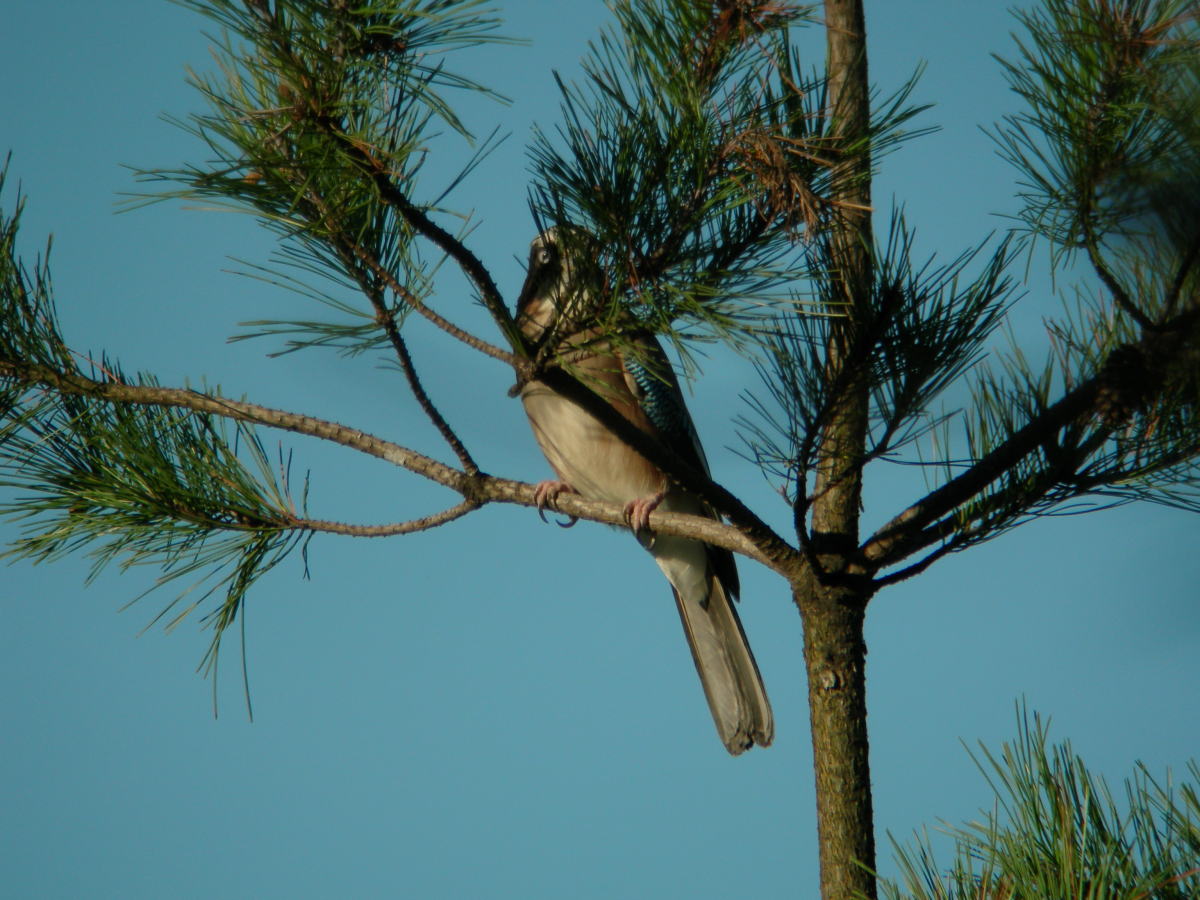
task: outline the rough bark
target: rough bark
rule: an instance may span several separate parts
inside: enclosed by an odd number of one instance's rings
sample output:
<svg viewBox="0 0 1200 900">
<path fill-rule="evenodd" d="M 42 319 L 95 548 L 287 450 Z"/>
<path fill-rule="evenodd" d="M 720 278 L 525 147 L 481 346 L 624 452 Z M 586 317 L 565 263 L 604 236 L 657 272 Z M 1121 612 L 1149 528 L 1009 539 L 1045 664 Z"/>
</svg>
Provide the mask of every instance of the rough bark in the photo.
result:
<svg viewBox="0 0 1200 900">
<path fill-rule="evenodd" d="M 795 598 L 804 621 L 804 654 L 807 674 L 817 807 L 821 896 L 826 900 L 848 900 L 856 896 L 875 897 L 875 881 L 869 870 L 876 864 L 866 708 L 865 678 L 866 648 L 862 631 L 867 599 L 853 587 L 820 585 L 814 576 L 797 587 Z"/>
<path fill-rule="evenodd" d="M 870 159 L 863 143 L 869 131 L 869 90 L 862 0 L 825 0 L 830 131 L 839 159 L 834 199 L 837 212 L 829 226 L 833 268 L 828 276 L 845 315 L 832 326 L 826 357 L 830 382 L 844 387 L 832 406 L 821 436 L 812 496 L 809 571 L 792 583 L 803 622 L 818 819 L 821 896 L 826 900 L 848 900 L 856 896 L 875 897 L 875 855 L 866 712 L 864 618 L 870 591 L 867 580 L 853 569 L 859 538 L 859 516 L 869 396 L 864 378 L 854 370 L 853 348 L 856 313 L 869 303 L 872 277 L 870 187 Z"/>
</svg>

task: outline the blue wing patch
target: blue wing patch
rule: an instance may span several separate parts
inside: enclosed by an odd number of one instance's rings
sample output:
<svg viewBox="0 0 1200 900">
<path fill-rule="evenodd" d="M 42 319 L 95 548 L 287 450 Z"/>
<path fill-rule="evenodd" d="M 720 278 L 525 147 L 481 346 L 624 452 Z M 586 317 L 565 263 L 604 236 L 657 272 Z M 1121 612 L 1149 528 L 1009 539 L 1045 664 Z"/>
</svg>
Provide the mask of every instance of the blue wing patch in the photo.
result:
<svg viewBox="0 0 1200 900">
<path fill-rule="evenodd" d="M 636 386 L 639 404 L 666 444 L 686 458 L 698 462 L 706 472 L 708 467 L 693 423 L 669 361 L 657 342 L 641 344 L 644 351 L 640 360 L 631 353 L 624 356 L 623 362 L 627 373 Z"/>
</svg>

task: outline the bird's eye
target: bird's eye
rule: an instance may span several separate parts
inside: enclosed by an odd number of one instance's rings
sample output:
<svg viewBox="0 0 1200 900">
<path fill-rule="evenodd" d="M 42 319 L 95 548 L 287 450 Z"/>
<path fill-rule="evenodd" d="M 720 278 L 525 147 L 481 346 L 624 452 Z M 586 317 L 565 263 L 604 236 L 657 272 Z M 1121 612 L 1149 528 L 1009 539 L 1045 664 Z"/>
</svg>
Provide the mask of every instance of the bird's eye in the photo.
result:
<svg viewBox="0 0 1200 900">
<path fill-rule="evenodd" d="M 537 262 L 541 265 L 548 265 L 553 259 L 553 254 L 550 248 L 546 247 L 542 247 L 538 249 L 537 256 Z"/>
</svg>

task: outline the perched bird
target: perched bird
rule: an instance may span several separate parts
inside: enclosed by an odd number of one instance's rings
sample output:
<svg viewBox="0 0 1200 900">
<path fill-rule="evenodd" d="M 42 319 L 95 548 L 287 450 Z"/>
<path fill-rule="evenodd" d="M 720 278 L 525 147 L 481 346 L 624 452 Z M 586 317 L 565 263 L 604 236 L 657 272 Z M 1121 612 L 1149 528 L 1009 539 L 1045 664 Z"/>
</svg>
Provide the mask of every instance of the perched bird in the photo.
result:
<svg viewBox="0 0 1200 900">
<path fill-rule="evenodd" d="M 773 716 L 759 672 L 733 604 L 740 586 L 732 552 L 682 537 L 649 534 L 648 517 L 655 508 L 716 518 L 716 513 L 702 500 L 682 489 L 581 407 L 537 379 L 523 385 L 519 393 L 537 441 L 558 479 L 537 485 L 539 510 L 567 491 L 589 498 L 624 504 L 631 527 L 669 580 L 718 734 L 731 754 L 738 754 L 755 744 L 769 746 L 773 737 Z M 550 348 L 552 358 L 629 420 L 697 470 L 708 472 L 706 460 L 672 368 L 656 339 L 648 333 L 630 335 L 615 343 L 600 327 L 594 255 L 587 251 L 586 235 L 560 228 L 545 231 L 532 242 L 527 277 L 518 301 L 517 322 L 523 334 L 537 346 Z"/>
</svg>

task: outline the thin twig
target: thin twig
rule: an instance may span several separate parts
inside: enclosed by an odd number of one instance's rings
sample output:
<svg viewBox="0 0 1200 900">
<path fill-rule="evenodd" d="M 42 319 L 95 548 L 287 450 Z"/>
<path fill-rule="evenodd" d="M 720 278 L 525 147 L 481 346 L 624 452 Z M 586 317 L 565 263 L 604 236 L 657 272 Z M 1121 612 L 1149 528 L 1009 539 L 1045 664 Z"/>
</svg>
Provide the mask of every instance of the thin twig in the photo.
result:
<svg viewBox="0 0 1200 900">
<path fill-rule="evenodd" d="M 468 475 L 476 475 L 479 471 L 479 467 L 461 440 L 433 403 L 420 380 L 407 345 L 396 326 L 394 317 L 385 311 L 381 311 L 385 329 L 398 357 L 403 372 L 418 403 L 455 454 Z"/>
<path fill-rule="evenodd" d="M 1150 317 L 1139 308 L 1116 278 L 1101 256 L 1098 241 L 1094 231 L 1089 208 L 1082 217 L 1081 226 L 1083 233 L 1083 242 L 1089 260 L 1094 270 L 1118 306 L 1133 318 L 1140 327 L 1146 330 L 1152 330 L 1157 327 Z"/>
<path fill-rule="evenodd" d="M 417 402 L 459 460 L 468 474 L 473 475 L 479 471 L 478 466 L 459 437 L 432 401 L 418 376 L 412 358 L 396 324 L 395 316 L 386 306 L 380 288 L 363 270 L 364 265 L 382 282 L 391 286 L 394 293 L 409 306 L 428 315 L 433 312 L 402 287 L 373 254 L 368 252 L 359 242 L 346 236 L 322 195 L 314 189 L 306 189 L 305 199 L 313 206 L 330 238 L 334 251 L 374 309 L 377 322 L 384 331 L 397 355 L 402 371 Z M 442 330 L 458 329 L 442 319 Z"/>
<path fill-rule="evenodd" d="M 445 333 L 465 344 L 491 357 L 507 363 L 519 370 L 527 363 L 521 357 L 483 340 L 455 325 L 435 312 L 411 293 L 385 268 L 356 242 L 351 245 L 353 251 L 368 268 L 387 285 L 390 290 L 410 307 Z"/>
<path fill-rule="evenodd" d="M 1181 261 L 1167 294 L 1164 309 L 1166 315 L 1172 315 L 1175 311 L 1182 293 L 1183 287 L 1188 275 L 1200 258 L 1200 234 L 1194 240 Z"/>
<path fill-rule="evenodd" d="M 293 520 L 292 527 L 301 530 L 328 533 L 356 537 L 384 537 L 414 533 L 434 528 L 455 520 L 479 508 L 481 503 L 476 500 L 466 500 L 438 513 L 416 519 L 401 522 L 377 525 L 360 525 L 319 519 L 297 518 Z"/>
<path fill-rule="evenodd" d="M 872 580 L 876 590 L 908 579 L 922 573 L 936 561 L 956 550 L 967 542 L 964 540 L 953 539 L 945 543 L 916 562 L 902 569 L 892 572 L 885 576 Z"/>
<path fill-rule="evenodd" d="M 1001 477 L 1025 456 L 1039 449 L 1052 434 L 1064 425 L 1092 412 L 1101 387 L 1101 377 L 1095 376 L 1072 390 L 966 470 L 888 522 L 861 546 L 862 557 L 877 568 L 903 558 L 921 548 L 920 537 L 927 526 L 981 492 L 991 483 Z"/>
<path fill-rule="evenodd" d="M 480 260 L 468 251 L 458 240 L 431 221 L 393 184 L 387 171 L 373 156 L 345 134 L 338 119 L 316 114 L 308 119 L 337 143 L 355 165 L 371 179 L 382 200 L 453 259 L 476 286 L 485 304 L 505 334 L 520 340 L 500 293 L 489 273 Z M 476 350 L 519 368 L 522 362 L 519 357 L 473 335 L 436 313 L 401 285 L 393 275 L 355 240 L 346 239 L 331 216 L 323 199 L 313 191 L 305 190 L 307 199 L 315 205 L 331 235 L 339 235 L 345 249 L 349 249 L 400 298 L 439 329 Z M 298 63 L 291 51 L 285 34 L 275 33 L 274 38 L 280 50 Z M 280 147 L 281 157 L 287 159 L 291 156 L 286 147 Z M 246 0 L 253 6 L 259 6 L 259 0 Z"/>
<path fill-rule="evenodd" d="M 488 269 L 460 240 L 437 224 L 401 190 L 394 183 L 389 172 L 373 155 L 347 136 L 331 122 L 321 120 L 327 134 L 337 142 L 353 163 L 369 177 L 383 201 L 394 209 L 417 231 L 455 262 L 477 289 L 481 300 L 503 333 L 511 340 L 520 341 L 519 332 L 498 288 Z"/>
<path fill-rule="evenodd" d="M 419 405 L 459 460 L 467 474 L 473 475 L 480 471 L 477 464 L 454 429 L 450 425 L 430 398 L 421 381 L 406 343 L 400 333 L 395 316 L 387 307 L 378 288 L 355 263 L 356 257 L 361 261 L 369 256 L 376 264 L 376 271 L 382 271 L 382 266 L 355 242 L 348 242 L 340 236 L 335 239 L 337 250 L 343 261 L 353 272 L 355 280 L 375 311 L 376 321 L 383 329 L 397 356 L 401 369 L 412 392 Z M 403 293 L 402 297 L 411 307 L 414 303 Z"/>
</svg>

